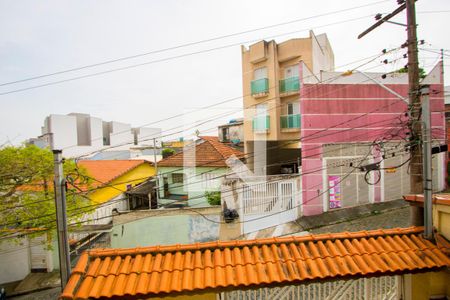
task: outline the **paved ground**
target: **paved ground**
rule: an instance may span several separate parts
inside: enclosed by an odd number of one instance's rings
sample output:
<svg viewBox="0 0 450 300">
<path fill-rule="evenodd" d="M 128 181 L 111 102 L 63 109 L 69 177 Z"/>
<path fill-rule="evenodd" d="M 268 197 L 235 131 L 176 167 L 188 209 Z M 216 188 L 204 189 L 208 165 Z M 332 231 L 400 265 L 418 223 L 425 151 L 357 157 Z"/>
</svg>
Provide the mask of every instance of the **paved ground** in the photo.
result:
<svg viewBox="0 0 450 300">
<path fill-rule="evenodd" d="M 57 299 L 61 293 L 61 290 L 58 286 L 57 288 L 53 288 L 31 293 L 31 294 L 19 296 L 8 297 L 8 299 L 21 300 L 44 300 Z"/>
<path fill-rule="evenodd" d="M 377 229 L 381 228 L 386 229 L 390 228 L 405 227 L 411 226 L 410 223 L 410 207 L 403 207 L 373 215 L 359 218 L 351 221 L 345 222 L 340 223 L 328 226 L 324 226 L 319 228 L 308 230 L 312 233 L 332 233 L 346 231 L 356 231 Z"/>
</svg>

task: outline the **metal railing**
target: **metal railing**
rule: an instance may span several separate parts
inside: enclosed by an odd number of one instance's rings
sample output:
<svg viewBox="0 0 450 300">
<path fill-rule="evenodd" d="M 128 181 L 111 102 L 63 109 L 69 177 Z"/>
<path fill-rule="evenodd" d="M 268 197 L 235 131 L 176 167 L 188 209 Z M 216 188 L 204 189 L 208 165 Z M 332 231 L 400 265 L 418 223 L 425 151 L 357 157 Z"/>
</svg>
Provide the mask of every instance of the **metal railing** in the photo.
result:
<svg viewBox="0 0 450 300">
<path fill-rule="evenodd" d="M 251 94 L 253 95 L 257 94 L 268 93 L 269 87 L 269 82 L 268 78 L 264 78 L 260 79 L 251 81 Z"/>
<path fill-rule="evenodd" d="M 270 116 L 266 115 L 262 116 L 256 116 L 254 117 L 252 122 L 253 130 L 256 131 L 261 131 L 270 129 Z"/>
<path fill-rule="evenodd" d="M 280 117 L 280 120 L 281 128 L 285 129 L 296 128 L 300 128 L 300 114 L 294 114 L 292 115 L 285 115 Z"/>
<path fill-rule="evenodd" d="M 294 77 L 286 78 L 282 80 L 279 81 L 279 87 L 280 93 L 284 93 L 295 92 L 299 91 L 300 87 L 300 83 L 298 75 Z"/>
</svg>

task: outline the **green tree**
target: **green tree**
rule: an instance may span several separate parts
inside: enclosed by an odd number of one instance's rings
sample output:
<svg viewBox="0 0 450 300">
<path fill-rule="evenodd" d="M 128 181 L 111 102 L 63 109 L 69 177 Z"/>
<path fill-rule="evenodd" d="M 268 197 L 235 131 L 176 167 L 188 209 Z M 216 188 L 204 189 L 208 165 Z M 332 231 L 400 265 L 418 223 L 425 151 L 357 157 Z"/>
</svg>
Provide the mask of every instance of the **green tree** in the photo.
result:
<svg viewBox="0 0 450 300">
<path fill-rule="evenodd" d="M 0 227 L 3 231 L 0 235 L 4 236 L 11 232 L 18 232 L 22 230 L 36 228 L 52 229 L 56 227 L 55 203 L 54 199 L 53 182 L 54 165 L 52 152 L 47 149 L 41 149 L 35 146 L 7 147 L 0 149 Z M 86 213 L 94 209 L 86 197 L 80 196 L 80 192 L 70 184 L 67 193 L 67 208 L 68 222 L 76 222 Z M 65 174 L 73 177 L 84 178 L 85 170 L 78 169 L 74 161 L 66 160 L 63 165 Z M 75 182 L 81 182 L 79 178 Z"/>
<path fill-rule="evenodd" d="M 422 79 L 426 77 L 426 73 L 424 69 L 419 67 L 419 77 Z M 402 68 L 396 71 L 399 73 L 408 73 L 408 69 L 405 67 Z"/>
<path fill-rule="evenodd" d="M 214 191 L 210 192 L 206 191 L 204 195 L 206 197 L 207 201 L 210 205 L 220 205 L 221 203 L 221 192 L 219 191 Z"/>
<path fill-rule="evenodd" d="M 162 150 L 162 157 L 165 158 L 166 158 L 174 154 L 175 152 L 176 151 L 170 148 L 166 148 Z"/>
</svg>

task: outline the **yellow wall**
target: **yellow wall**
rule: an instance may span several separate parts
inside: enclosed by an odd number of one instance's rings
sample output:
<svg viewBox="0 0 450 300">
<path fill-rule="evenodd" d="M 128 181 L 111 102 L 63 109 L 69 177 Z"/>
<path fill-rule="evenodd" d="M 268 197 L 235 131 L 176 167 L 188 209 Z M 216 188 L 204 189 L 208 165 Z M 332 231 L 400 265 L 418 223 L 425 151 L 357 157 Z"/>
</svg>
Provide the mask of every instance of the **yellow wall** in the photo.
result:
<svg viewBox="0 0 450 300">
<path fill-rule="evenodd" d="M 127 185 L 131 184 L 134 186 L 141 182 L 145 181 L 149 177 L 155 175 L 155 168 L 148 163 L 144 163 L 129 171 L 123 175 L 117 178 L 110 183 L 109 186 L 101 188 L 97 190 L 89 195 L 93 202 L 98 203 L 103 203 L 119 195 L 127 190 Z"/>
<path fill-rule="evenodd" d="M 430 297 L 445 296 L 450 297 L 450 289 L 449 285 L 450 281 L 450 273 L 444 271 L 439 272 L 431 272 L 427 273 L 415 274 L 411 275 L 411 299 L 416 300 L 430 299 Z"/>
<path fill-rule="evenodd" d="M 434 204 L 433 207 L 433 225 L 437 228 L 438 232 L 448 240 L 450 240 L 450 206 L 441 204 Z"/>
</svg>

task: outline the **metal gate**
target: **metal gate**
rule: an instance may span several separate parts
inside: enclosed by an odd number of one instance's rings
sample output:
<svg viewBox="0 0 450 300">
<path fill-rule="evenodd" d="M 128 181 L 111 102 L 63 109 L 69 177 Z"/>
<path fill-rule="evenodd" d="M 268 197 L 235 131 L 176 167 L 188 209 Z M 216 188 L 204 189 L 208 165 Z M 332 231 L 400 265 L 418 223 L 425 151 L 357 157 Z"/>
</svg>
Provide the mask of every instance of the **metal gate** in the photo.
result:
<svg viewBox="0 0 450 300">
<path fill-rule="evenodd" d="M 299 216 L 299 202 L 300 193 L 296 190 L 295 180 L 284 181 L 278 182 L 263 182 L 247 183 L 243 186 L 240 200 L 241 214 L 243 218 L 242 231 L 244 234 L 275 226 L 296 220 Z"/>
</svg>

